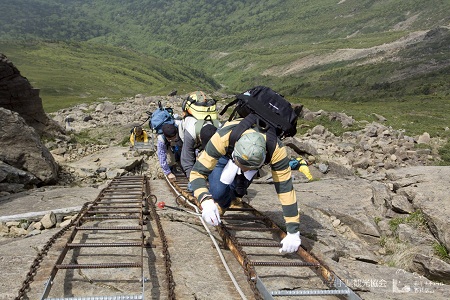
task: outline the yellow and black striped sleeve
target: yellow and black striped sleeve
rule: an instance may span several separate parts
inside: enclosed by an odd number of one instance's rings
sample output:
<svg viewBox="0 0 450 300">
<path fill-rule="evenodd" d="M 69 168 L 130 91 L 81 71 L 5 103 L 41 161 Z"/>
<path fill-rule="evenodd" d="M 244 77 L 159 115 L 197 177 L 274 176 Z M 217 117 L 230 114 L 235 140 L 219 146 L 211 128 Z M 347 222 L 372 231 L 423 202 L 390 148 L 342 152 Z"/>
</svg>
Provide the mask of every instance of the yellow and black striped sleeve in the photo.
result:
<svg viewBox="0 0 450 300">
<path fill-rule="evenodd" d="M 206 181 L 209 175 L 216 165 L 220 157 L 226 154 L 229 143 L 229 137 L 233 128 L 239 123 L 239 120 L 235 120 L 224 124 L 222 128 L 217 131 L 211 138 L 205 149 L 198 158 L 194 165 L 190 174 L 189 180 L 195 196 L 200 201 L 205 194 L 209 194 Z"/>
<path fill-rule="evenodd" d="M 299 225 L 300 219 L 296 196 L 292 181 L 291 170 L 289 163 L 289 158 L 287 155 L 286 148 L 278 142 L 270 163 L 271 165 L 272 177 L 279 200 L 282 205 L 283 215 L 285 220 L 287 232 L 292 233 L 299 231 Z"/>
</svg>

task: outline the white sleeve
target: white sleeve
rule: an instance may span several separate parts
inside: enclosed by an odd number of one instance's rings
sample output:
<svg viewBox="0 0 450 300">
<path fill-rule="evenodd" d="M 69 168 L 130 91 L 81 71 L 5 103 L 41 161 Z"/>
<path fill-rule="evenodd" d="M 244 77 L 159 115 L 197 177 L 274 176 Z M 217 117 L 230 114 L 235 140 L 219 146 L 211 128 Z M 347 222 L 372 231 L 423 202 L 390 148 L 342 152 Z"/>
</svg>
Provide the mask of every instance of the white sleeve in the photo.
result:
<svg viewBox="0 0 450 300">
<path fill-rule="evenodd" d="M 185 123 L 185 119 L 181 120 L 178 126 L 178 132 L 179 136 L 183 143 L 184 143 L 184 133 Z"/>
<path fill-rule="evenodd" d="M 184 134 L 188 133 L 192 138 L 195 142 L 196 138 L 195 129 L 195 124 L 197 120 L 193 117 L 191 116 L 189 116 L 185 118 L 185 122 L 186 121 L 184 130 L 185 132 Z"/>
</svg>

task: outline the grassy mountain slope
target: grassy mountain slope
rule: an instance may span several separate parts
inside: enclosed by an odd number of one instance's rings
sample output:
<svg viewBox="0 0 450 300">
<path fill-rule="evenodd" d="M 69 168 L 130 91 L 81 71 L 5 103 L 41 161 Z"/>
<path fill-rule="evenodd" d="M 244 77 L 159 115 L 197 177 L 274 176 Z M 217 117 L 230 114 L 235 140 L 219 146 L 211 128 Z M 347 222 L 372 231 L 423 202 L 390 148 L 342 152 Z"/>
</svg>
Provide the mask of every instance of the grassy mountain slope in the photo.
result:
<svg viewBox="0 0 450 300">
<path fill-rule="evenodd" d="M 166 94 L 175 88 L 180 92 L 187 92 L 200 87 L 215 90 L 219 85 L 199 71 L 179 64 L 175 64 L 150 56 L 145 55 L 132 51 L 110 46 L 89 43 L 63 42 L 48 43 L 44 42 L 0 42 L 1 52 L 7 56 L 20 71 L 22 75 L 29 79 L 33 87 L 41 89 L 41 96 L 46 111 L 52 111 L 82 102 L 88 103 L 100 99 L 120 100 L 120 98 L 133 96 L 137 93 L 158 94 Z"/>
<path fill-rule="evenodd" d="M 408 57 L 408 52 L 398 53 L 397 60 L 407 59 L 411 64 L 421 64 L 434 60 L 437 52 L 443 51 L 447 54 L 436 62 L 445 68 L 424 68 L 416 72 L 408 66 L 399 63 L 382 61 L 383 52 L 376 55 L 381 58 L 371 62 L 360 58 L 341 60 L 328 60 L 342 49 L 365 50 L 388 43 L 393 43 L 413 32 L 450 25 L 450 2 L 443 0 L 382 0 L 323 0 L 319 1 L 297 0 L 264 0 L 260 1 L 242 0 L 231 1 L 219 0 L 198 1 L 194 0 L 137 0 L 119 1 L 97 0 L 25 0 L 5 4 L 4 8 L 12 13 L 0 19 L 0 39 L 24 39 L 37 38 L 51 40 L 89 41 L 123 47 L 173 60 L 186 62 L 212 76 L 230 92 L 239 91 L 255 84 L 268 84 L 284 92 L 307 97 L 331 97 L 336 99 L 363 98 L 382 98 L 397 91 L 411 93 L 407 85 L 418 73 L 422 78 L 428 76 L 426 69 L 445 74 L 450 55 L 448 47 L 441 47 L 415 61 L 415 57 Z M 388 74 L 399 68 L 405 68 L 410 76 L 381 78 L 373 73 Z M 296 70 L 292 65 L 306 58 L 315 60 L 318 64 Z M 382 91 L 374 89 L 367 95 L 366 90 L 372 86 L 384 86 Z M 343 74 L 352 74 L 344 83 L 340 80 Z M 393 88 L 385 84 L 394 81 L 399 83 Z M 423 48 L 430 48 L 424 41 Z M 290 73 L 279 70 L 291 69 Z M 418 89 L 428 89 L 424 86 Z"/>
<path fill-rule="evenodd" d="M 372 111 L 389 117 L 388 125 L 400 126 L 415 134 L 428 130 L 432 135 L 449 136 L 444 129 L 449 123 L 445 113 L 449 109 L 450 85 L 450 14 L 450 0 L 323 0 L 319 1 L 303 0 L 202 0 L 21 0 L 2 4 L 2 9 L 9 12 L 0 16 L 0 52 L 4 52 L 34 84 L 53 100 L 66 94 L 70 102 L 85 101 L 79 95 L 96 94 L 90 98 L 139 93 L 166 93 L 174 88 L 188 90 L 192 87 L 210 90 L 220 88 L 227 92 L 238 92 L 257 84 L 268 85 L 288 96 L 290 100 L 303 102 L 309 108 L 341 111 L 367 119 Z M 11 42 L 36 40 L 57 41 L 56 44 L 41 43 L 40 50 L 26 46 L 19 47 Z M 195 66 L 195 70 L 189 69 L 187 65 Z M 64 47 L 61 40 L 69 43 Z M 89 65 L 91 70 L 82 71 Z M 60 81 L 58 89 L 53 86 Z M 53 52 L 52 47 L 61 47 Z"/>
</svg>

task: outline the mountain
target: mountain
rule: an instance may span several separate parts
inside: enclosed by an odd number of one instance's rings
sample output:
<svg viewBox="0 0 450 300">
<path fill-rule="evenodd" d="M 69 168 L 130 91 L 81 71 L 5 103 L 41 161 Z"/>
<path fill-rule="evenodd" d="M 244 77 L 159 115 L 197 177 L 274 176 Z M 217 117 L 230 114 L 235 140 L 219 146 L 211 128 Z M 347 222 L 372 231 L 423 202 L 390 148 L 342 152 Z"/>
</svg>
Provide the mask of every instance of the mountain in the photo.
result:
<svg viewBox="0 0 450 300">
<path fill-rule="evenodd" d="M 393 0 L 324 0 L 318 1 L 296 0 L 229 1 L 219 0 L 132 0 L 122 1 L 94 0 L 89 1 L 73 0 L 23 0 L 1 4 L 3 9 L 9 13 L 0 16 L 0 40 L 10 42 L 38 40 L 50 42 L 86 43 L 100 46 L 80 46 L 88 52 L 104 45 L 119 47 L 122 57 L 137 53 L 158 59 L 150 59 L 144 65 L 150 70 L 156 61 L 163 63 L 158 69 L 166 73 L 178 70 L 187 76 L 169 76 L 169 84 L 153 89 L 166 92 L 170 87 L 188 82 L 186 89 L 194 87 L 211 90 L 221 87 L 224 92 L 236 93 L 254 85 L 268 85 L 286 95 L 302 97 L 357 101 L 412 99 L 446 99 L 449 93 L 450 55 L 450 15 L 450 2 L 443 0 L 406 0 L 401 2 Z M 20 61 L 27 53 L 13 51 Z M 202 77 L 196 86 L 194 80 L 198 76 Z"/>
</svg>

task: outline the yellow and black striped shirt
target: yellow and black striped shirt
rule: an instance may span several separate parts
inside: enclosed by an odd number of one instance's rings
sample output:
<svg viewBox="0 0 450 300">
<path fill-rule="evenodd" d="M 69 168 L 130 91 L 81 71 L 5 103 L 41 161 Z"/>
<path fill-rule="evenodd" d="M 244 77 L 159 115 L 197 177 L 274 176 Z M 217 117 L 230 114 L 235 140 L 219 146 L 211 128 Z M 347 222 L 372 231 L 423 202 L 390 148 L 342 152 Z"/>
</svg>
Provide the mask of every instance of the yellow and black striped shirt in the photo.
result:
<svg viewBox="0 0 450 300">
<path fill-rule="evenodd" d="M 285 148 L 278 139 L 276 148 L 272 156 L 270 163 L 273 181 L 279 200 L 282 205 L 283 214 L 286 224 L 286 228 L 287 232 L 292 233 L 299 231 L 299 213 L 296 198 L 296 194 L 292 184 L 291 169 L 289 165 L 289 159 Z M 201 154 L 194 165 L 189 178 L 195 196 L 200 201 L 205 194 L 209 194 L 206 180 L 216 165 L 220 157 L 226 154 L 229 143 L 229 139 L 232 129 L 243 119 L 238 119 L 226 123 L 213 135 L 205 150 Z M 255 129 L 249 129 L 242 134 L 243 135 L 256 131 Z M 263 132 L 262 134 L 266 140 L 266 135 Z"/>
</svg>

